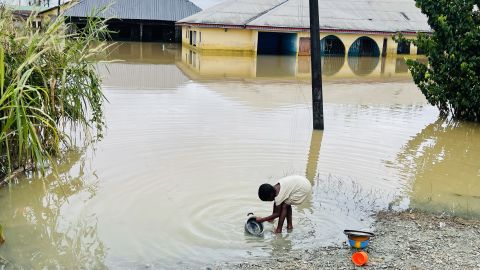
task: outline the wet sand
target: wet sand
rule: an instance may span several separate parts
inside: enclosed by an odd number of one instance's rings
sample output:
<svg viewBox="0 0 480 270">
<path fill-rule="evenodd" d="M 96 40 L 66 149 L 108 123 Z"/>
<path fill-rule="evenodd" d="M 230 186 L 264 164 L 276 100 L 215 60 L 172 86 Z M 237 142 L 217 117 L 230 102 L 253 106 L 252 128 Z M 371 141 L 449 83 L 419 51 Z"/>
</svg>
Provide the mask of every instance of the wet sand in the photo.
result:
<svg viewBox="0 0 480 270">
<path fill-rule="evenodd" d="M 457 269 L 480 269 L 480 221 L 463 219 L 458 217 L 435 215 L 417 211 L 408 210 L 400 212 L 379 212 L 375 226 L 376 237 L 372 239 L 370 246 L 366 250 L 369 255 L 369 262 L 363 267 L 355 267 L 350 258 L 355 250 L 350 248 L 345 242 L 340 246 L 322 247 L 286 252 L 279 252 L 267 259 L 240 262 L 224 263 L 210 268 L 213 269 L 359 269 Z"/>
</svg>

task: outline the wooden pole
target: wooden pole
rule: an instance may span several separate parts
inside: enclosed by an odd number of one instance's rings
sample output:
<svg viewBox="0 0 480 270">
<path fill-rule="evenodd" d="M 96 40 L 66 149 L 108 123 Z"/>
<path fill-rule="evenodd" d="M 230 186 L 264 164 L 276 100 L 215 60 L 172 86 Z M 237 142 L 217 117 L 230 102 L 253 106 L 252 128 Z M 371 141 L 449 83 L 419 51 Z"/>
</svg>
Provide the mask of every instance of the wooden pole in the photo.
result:
<svg viewBox="0 0 480 270">
<path fill-rule="evenodd" d="M 58 0 L 57 17 L 58 16 L 60 16 L 61 10 L 61 0 Z"/>
<path fill-rule="evenodd" d="M 324 128 L 323 101 L 321 67 L 321 59 L 320 36 L 319 17 L 318 0 L 309 0 L 310 21 L 310 25 L 311 59 L 312 81 L 312 103 L 313 125 L 314 130 L 323 130 Z"/>
</svg>

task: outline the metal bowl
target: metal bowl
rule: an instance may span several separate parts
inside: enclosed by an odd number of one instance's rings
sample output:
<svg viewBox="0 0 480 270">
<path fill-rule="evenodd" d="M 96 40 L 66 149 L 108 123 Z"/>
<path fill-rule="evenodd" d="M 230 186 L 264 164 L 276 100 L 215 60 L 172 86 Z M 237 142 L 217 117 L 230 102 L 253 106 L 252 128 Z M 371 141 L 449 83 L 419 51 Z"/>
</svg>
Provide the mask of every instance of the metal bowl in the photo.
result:
<svg viewBox="0 0 480 270">
<path fill-rule="evenodd" d="M 247 216 L 247 220 L 245 224 L 245 232 L 255 236 L 259 236 L 263 235 L 264 229 L 264 228 L 263 224 L 256 221 L 256 216 L 253 215 L 253 213 L 249 213 Z"/>
<path fill-rule="evenodd" d="M 368 246 L 369 242 L 370 242 L 370 238 L 375 236 L 373 233 L 369 232 L 353 230 L 344 230 L 344 234 L 348 237 L 348 241 L 351 247 L 362 249 Z"/>
</svg>

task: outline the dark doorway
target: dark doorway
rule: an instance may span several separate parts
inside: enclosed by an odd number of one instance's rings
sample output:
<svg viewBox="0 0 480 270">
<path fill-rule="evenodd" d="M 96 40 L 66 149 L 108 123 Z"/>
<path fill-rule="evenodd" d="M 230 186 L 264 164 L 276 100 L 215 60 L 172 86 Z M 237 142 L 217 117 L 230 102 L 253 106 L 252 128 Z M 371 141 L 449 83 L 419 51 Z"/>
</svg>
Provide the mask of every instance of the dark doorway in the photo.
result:
<svg viewBox="0 0 480 270">
<path fill-rule="evenodd" d="M 398 44 L 397 50 L 397 54 L 410 54 L 410 42 L 404 41 L 400 41 Z"/>
<path fill-rule="evenodd" d="M 385 57 L 387 54 L 387 45 L 388 41 L 387 38 L 384 38 L 383 42 L 382 53 L 382 57 Z"/>
<path fill-rule="evenodd" d="M 137 29 L 133 29 L 138 27 L 135 25 L 130 25 L 125 23 L 119 22 L 113 22 L 109 23 L 108 28 L 111 32 L 110 33 L 110 37 L 112 40 L 123 41 L 129 41 L 134 40 L 134 36 Z"/>
<path fill-rule="evenodd" d="M 357 39 L 351 46 L 348 53 L 348 56 L 370 56 L 377 57 L 381 54 L 380 53 L 378 46 L 374 40 L 368 37 L 364 36 Z"/>
<path fill-rule="evenodd" d="M 277 55 L 292 55 L 296 54 L 296 45 L 297 35 L 294 33 L 289 33 L 267 32 L 258 32 L 258 44 L 257 50 L 258 54 Z"/>
<path fill-rule="evenodd" d="M 143 37 L 142 41 L 153 42 L 174 42 L 175 40 L 175 28 L 169 27 L 171 26 L 159 25 L 150 25 L 146 24 L 148 25 L 143 25 Z"/>
<path fill-rule="evenodd" d="M 180 36 L 177 35 L 174 22 L 164 21 L 142 20 L 128 20 L 110 19 L 107 24 L 108 30 L 110 31 L 109 35 L 105 37 L 105 39 L 119 41 L 142 41 L 165 42 L 180 42 Z M 69 17 L 68 21 L 75 25 L 77 29 L 81 29 L 85 27 L 86 23 L 86 18 Z"/>
</svg>

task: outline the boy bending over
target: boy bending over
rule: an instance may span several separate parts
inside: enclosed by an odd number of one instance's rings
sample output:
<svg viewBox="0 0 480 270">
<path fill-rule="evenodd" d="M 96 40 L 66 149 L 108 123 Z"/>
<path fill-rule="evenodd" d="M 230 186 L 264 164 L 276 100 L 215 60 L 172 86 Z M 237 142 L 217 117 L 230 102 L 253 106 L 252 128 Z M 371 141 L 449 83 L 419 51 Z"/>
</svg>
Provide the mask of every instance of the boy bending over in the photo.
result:
<svg viewBox="0 0 480 270">
<path fill-rule="evenodd" d="M 296 175 L 291 175 L 278 180 L 278 183 L 273 186 L 269 184 L 263 184 L 259 187 L 258 194 L 259 198 L 263 201 L 274 201 L 272 215 L 262 218 L 257 216 L 257 222 L 273 221 L 274 219 L 279 218 L 278 224 L 275 233 L 281 233 L 285 218 L 287 219 L 287 230 L 293 230 L 292 217 L 292 205 L 298 205 L 304 202 L 307 197 L 311 193 L 312 187 L 308 179 L 302 176 Z"/>
</svg>

